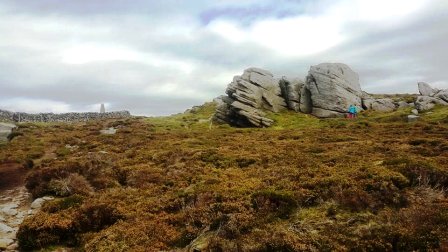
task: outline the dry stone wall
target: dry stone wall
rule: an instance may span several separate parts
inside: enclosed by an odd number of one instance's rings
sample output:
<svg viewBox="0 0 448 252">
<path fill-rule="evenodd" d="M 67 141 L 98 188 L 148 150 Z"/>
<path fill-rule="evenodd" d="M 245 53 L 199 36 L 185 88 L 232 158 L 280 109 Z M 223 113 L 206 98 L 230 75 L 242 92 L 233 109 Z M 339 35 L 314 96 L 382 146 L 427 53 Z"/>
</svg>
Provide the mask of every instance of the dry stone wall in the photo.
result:
<svg viewBox="0 0 448 252">
<path fill-rule="evenodd" d="M 44 113 L 32 114 L 20 112 L 13 112 L 4 110 L 0 110 L 0 121 L 25 122 L 74 122 L 94 120 L 101 119 L 124 118 L 132 117 L 129 111 L 120 111 L 101 113 L 92 112 L 72 113 L 63 113 L 59 114 L 49 113 Z"/>
</svg>

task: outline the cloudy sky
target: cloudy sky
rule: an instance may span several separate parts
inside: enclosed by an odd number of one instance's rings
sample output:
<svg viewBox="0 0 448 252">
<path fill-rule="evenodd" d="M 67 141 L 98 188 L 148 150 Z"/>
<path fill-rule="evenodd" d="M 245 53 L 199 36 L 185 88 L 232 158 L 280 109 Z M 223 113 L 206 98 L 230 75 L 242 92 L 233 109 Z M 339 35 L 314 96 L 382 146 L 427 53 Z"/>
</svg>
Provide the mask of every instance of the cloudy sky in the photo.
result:
<svg viewBox="0 0 448 252">
<path fill-rule="evenodd" d="M 148 115 L 165 115 L 179 112 L 223 94 L 228 83 L 246 68 L 253 66 L 270 70 L 275 76 L 305 77 L 310 66 L 324 62 L 343 62 L 359 73 L 362 89 L 375 93 L 416 93 L 418 81 L 425 81 L 439 88 L 448 88 L 448 0 L 442 0 L 193 0 L 107 0 L 1 0 L 0 5 L 0 108 L 14 111 L 37 112 L 98 111 L 100 103 L 106 103 L 108 110 L 130 110 L 133 114 Z"/>
</svg>

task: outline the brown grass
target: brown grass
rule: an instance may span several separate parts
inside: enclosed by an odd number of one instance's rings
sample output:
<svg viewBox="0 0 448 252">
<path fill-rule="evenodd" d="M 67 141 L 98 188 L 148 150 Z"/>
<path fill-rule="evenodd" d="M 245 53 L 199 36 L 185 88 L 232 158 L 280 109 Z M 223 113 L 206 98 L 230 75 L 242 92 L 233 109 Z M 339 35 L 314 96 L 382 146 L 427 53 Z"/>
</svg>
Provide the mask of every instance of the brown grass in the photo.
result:
<svg viewBox="0 0 448 252">
<path fill-rule="evenodd" d="M 63 244 L 91 251 L 170 251 L 200 245 L 212 251 L 299 251 L 303 250 L 334 251 L 348 250 L 383 251 L 435 250 L 445 246 L 448 235 L 448 201 L 443 187 L 447 187 L 448 161 L 448 126 L 445 122 L 426 120 L 413 124 L 395 120 L 399 111 L 387 115 L 361 115 L 358 120 L 350 121 L 342 119 L 318 121 L 306 118 L 269 129 L 235 129 L 224 126 L 205 126 L 194 120 L 194 115 L 177 116 L 169 119 L 165 125 L 160 117 L 154 120 L 132 119 L 122 121 L 93 122 L 85 124 L 27 125 L 18 129 L 23 134 L 1 149 L 0 159 L 24 162 L 32 148 L 55 149 L 76 145 L 63 155 L 41 160 L 31 171 L 26 185 L 36 197 L 48 194 L 59 196 L 71 195 L 52 205 L 44 206 L 43 212 L 28 219 L 21 226 L 18 236 L 22 248 L 29 249 Z M 69 193 L 54 185 L 55 181 L 64 182 L 75 181 L 75 186 L 88 189 Z M 99 130 L 112 124 L 119 129 L 116 135 L 108 136 L 98 134 Z M 187 127 L 180 126 L 184 119 Z"/>
</svg>

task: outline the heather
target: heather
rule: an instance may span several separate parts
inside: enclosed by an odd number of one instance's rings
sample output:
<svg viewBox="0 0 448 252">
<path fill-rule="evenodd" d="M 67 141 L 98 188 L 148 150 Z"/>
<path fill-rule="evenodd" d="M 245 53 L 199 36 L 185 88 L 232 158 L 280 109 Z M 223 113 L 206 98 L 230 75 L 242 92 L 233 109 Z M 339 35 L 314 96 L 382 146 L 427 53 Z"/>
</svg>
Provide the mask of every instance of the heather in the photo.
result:
<svg viewBox="0 0 448 252">
<path fill-rule="evenodd" d="M 218 251 L 381 251 L 443 250 L 448 248 L 448 201 L 445 189 L 448 185 L 448 113 L 447 107 L 437 107 L 429 113 L 422 113 L 419 122 L 407 123 L 408 108 L 391 112 L 364 112 L 356 119 L 318 119 L 312 116 L 290 112 L 272 113 L 267 115 L 275 121 L 271 128 L 234 128 L 209 122 L 216 106 L 210 103 L 188 112 L 167 117 L 93 121 L 82 123 L 22 123 L 9 143 L 0 147 L 0 160 L 23 164 L 27 169 L 26 187 L 35 198 L 50 195 L 57 199 L 47 202 L 38 213 L 26 219 L 20 226 L 18 237 L 21 248 L 27 250 L 62 246 L 87 251 Z M 100 130 L 115 127 L 118 133 L 112 135 L 100 134 Z"/>
</svg>

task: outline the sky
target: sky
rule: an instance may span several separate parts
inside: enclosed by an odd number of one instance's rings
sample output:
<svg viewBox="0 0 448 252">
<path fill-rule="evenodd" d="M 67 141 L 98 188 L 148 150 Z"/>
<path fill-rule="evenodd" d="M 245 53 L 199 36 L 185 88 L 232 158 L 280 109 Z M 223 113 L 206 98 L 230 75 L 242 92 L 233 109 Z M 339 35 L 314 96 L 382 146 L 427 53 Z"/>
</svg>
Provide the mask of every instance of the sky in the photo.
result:
<svg viewBox="0 0 448 252">
<path fill-rule="evenodd" d="M 132 0 L 1 0 L 0 5 L 0 109 L 33 113 L 40 112 L 98 111 L 102 102 L 108 110 L 129 110 L 132 114 L 152 116 L 178 113 L 224 94 L 227 86 L 235 75 L 241 75 L 246 68 L 257 67 L 271 71 L 275 77 L 305 78 L 311 65 L 327 62 L 343 62 L 359 74 L 362 90 L 372 93 L 417 93 L 417 82 L 424 81 L 439 89 L 448 87 L 448 0 L 214 0 Z"/>
</svg>

